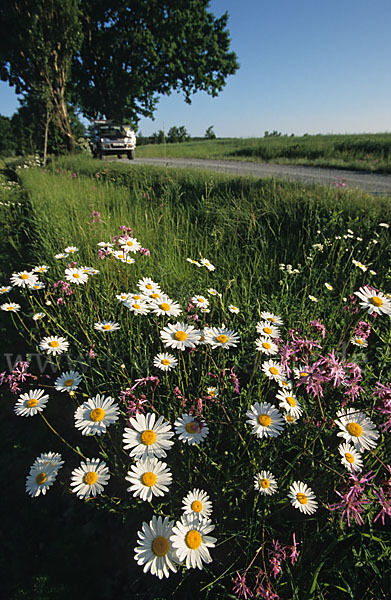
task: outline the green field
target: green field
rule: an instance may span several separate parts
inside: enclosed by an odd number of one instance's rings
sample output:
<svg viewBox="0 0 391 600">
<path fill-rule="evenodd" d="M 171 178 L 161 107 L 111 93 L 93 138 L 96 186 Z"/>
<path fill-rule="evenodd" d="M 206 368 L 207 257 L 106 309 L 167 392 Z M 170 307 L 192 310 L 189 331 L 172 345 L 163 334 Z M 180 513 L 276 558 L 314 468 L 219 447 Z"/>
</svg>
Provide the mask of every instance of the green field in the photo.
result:
<svg viewBox="0 0 391 600">
<path fill-rule="evenodd" d="M 391 340 L 388 311 L 391 274 L 389 254 L 391 209 L 388 199 L 348 190 L 189 171 L 100 162 L 84 157 L 54 159 L 46 168 L 3 168 L 0 192 L 1 286 L 7 286 L 13 273 L 44 265 L 50 268 L 39 275 L 43 289 L 14 287 L 2 296 L 2 303 L 18 303 L 20 311 L 0 310 L 3 345 L 2 480 L 8 484 L 0 502 L 7 526 L 0 565 L 6 574 L 2 591 L 9 600 L 60 600 L 71 597 L 144 600 L 244 598 L 245 585 L 255 597 L 288 600 L 388 600 L 390 584 L 390 491 L 389 448 Z M 133 560 L 143 522 L 148 524 L 154 515 L 176 522 L 181 518 L 183 499 L 194 489 L 206 491 L 212 504 L 213 543 L 203 555 L 203 569 L 180 566 L 160 581 Z M 183 443 L 176 432 L 163 460 L 173 477 L 167 491 L 147 502 L 133 495 L 125 478 L 138 463 L 123 446 L 123 431 L 132 424 L 136 406 L 145 413 L 163 417 L 175 432 L 174 422 L 186 413 L 203 439 L 194 445 Z M 98 394 L 112 397 L 118 405 L 118 419 L 101 435 L 84 435 L 75 426 L 74 411 Z M 98 458 L 107 464 L 111 477 L 97 498 L 79 499 L 69 483 L 84 458 Z M 61 453 L 64 464 L 46 495 L 31 496 L 25 492 L 26 477 L 37 456 L 48 451 Z M 355 477 L 341 459 L 342 428 L 336 421 L 339 410 L 352 410 L 356 447 L 368 429 L 376 433 L 354 458 L 362 467 Z M 140 293 L 139 279 L 150 277 L 166 295 L 161 304 L 149 302 L 149 314 L 136 314 L 134 297 L 127 308 L 116 295 Z M 194 349 L 166 348 L 160 333 L 171 322 L 181 332 L 191 326 L 204 334 Z M 50 396 L 40 415 L 17 416 L 13 410 L 21 393 L 40 388 Z M 109 241 L 116 251 L 126 226 L 147 251 L 132 253 L 129 265 L 97 245 Z M 317 509 L 306 514 L 287 495 L 295 481 L 305 483 L 316 495 Z M 13 395 L 7 379 L 12 362 L 27 356 L 34 379 L 28 378 Z M 81 383 L 73 393 L 56 391 L 55 380 L 70 368 L 81 373 Z M 292 381 L 291 396 L 302 410 L 297 419 L 280 406 L 282 381 Z M 61 336 L 70 343 L 67 351 L 52 357 L 39 347 L 44 337 Z M 83 285 L 68 282 L 66 268 L 93 267 Z M 174 368 L 165 372 L 153 364 L 159 352 L 173 355 Z M 348 514 L 336 506 L 355 485 Z M 254 434 L 250 414 L 257 401 L 262 406 L 254 426 L 264 437 Z M 369 300 L 364 308 L 353 293 L 366 286 Z M 107 321 L 119 324 L 119 330 L 98 330 L 94 325 Z M 274 494 L 263 493 L 265 476 L 269 485 L 275 477 L 278 486 Z M 279 435 L 270 435 L 268 414 L 280 424 Z M 218 141 L 198 145 L 222 156 Z M 177 303 L 181 314 L 170 318 L 164 311 Z M 78 249 L 64 258 L 54 258 L 72 245 Z M 265 313 L 282 323 L 277 332 Z M 201 266 L 205 258 L 216 268 Z M 252 146 L 244 139 L 243 152 Z M 276 344 L 276 354 L 265 355 Z"/>
</svg>

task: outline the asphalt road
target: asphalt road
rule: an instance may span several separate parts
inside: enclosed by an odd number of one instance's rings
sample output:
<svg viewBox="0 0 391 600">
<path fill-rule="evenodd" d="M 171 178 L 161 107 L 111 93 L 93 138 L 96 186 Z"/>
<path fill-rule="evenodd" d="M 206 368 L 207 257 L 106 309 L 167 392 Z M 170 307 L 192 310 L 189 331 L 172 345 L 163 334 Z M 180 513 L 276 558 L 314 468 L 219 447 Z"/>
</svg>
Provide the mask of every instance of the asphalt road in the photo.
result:
<svg viewBox="0 0 391 600">
<path fill-rule="evenodd" d="M 302 182 L 310 184 L 320 184 L 328 186 L 335 186 L 337 182 L 344 183 L 348 189 L 359 189 L 377 195 L 391 195 L 391 175 L 386 175 L 336 169 L 257 163 L 251 162 L 197 159 L 161 158 L 137 158 L 133 161 L 121 160 L 130 164 L 137 164 L 154 165 L 166 167 L 195 168 L 229 173 L 235 175 L 248 175 L 260 178 L 270 177 Z"/>
</svg>

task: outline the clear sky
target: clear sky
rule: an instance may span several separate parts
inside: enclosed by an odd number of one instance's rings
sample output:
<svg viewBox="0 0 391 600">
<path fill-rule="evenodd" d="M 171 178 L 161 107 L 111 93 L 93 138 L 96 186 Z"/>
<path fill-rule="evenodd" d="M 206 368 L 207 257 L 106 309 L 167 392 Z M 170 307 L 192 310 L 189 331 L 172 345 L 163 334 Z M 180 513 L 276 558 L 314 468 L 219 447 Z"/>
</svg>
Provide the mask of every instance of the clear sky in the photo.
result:
<svg viewBox="0 0 391 600">
<path fill-rule="evenodd" d="M 200 92 L 194 96 L 190 106 L 185 103 L 182 94 L 175 93 L 161 98 L 154 119 L 142 119 L 138 125 L 144 136 L 161 129 L 184 125 L 192 136 L 203 136 L 207 128 L 212 125 L 217 137 L 261 137 L 265 131 L 277 130 L 287 134 L 325 133 L 391 132 L 391 37 L 390 33 L 391 13 L 391 0 L 210 0 L 210 11 L 218 17 L 228 10 L 231 48 L 237 54 L 240 68 L 235 75 L 228 77 L 226 86 L 216 99 Z M 7 83 L 0 82 L 0 115 L 12 116 L 18 105 L 15 95 Z"/>
</svg>

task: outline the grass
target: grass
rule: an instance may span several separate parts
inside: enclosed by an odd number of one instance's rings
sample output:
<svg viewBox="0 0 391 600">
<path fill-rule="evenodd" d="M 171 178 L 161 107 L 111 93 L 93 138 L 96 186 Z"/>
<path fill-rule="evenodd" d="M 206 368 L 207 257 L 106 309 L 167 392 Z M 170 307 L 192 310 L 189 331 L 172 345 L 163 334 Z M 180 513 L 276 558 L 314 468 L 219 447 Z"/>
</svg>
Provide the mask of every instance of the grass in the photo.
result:
<svg viewBox="0 0 391 600">
<path fill-rule="evenodd" d="M 256 325 L 265 309 L 281 316 L 283 342 L 297 338 L 317 339 L 322 349 L 296 351 L 297 359 L 310 363 L 334 350 L 342 366 L 355 361 L 362 369 L 364 391 L 352 406 L 365 412 L 379 427 L 384 421 L 372 396 L 377 381 L 387 384 L 390 365 L 390 340 L 387 315 L 374 320 L 361 311 L 357 315 L 348 296 L 365 284 L 386 291 L 390 289 L 389 232 L 378 223 L 391 222 L 389 201 L 356 192 L 190 171 L 103 164 L 86 158 L 56 160 L 46 169 L 19 169 L 18 206 L 0 213 L 0 220 L 26 233 L 26 238 L 6 236 L 3 269 L 4 282 L 12 271 L 41 264 L 50 265 L 44 291 L 13 290 L 8 300 L 21 303 L 21 313 L 1 313 L 5 336 L 22 333 L 23 345 L 13 344 L 14 354 L 31 349 L 31 368 L 39 379 L 32 386 L 46 388 L 51 396 L 43 415 L 70 447 L 49 431 L 42 418 L 16 418 L 8 398 L 2 428 L 3 455 L 13 455 L 2 467 L 3 480 L 12 482 L 9 496 L 3 498 L 3 513 L 9 515 L 11 536 L 6 540 L 3 566 L 8 572 L 6 593 L 10 599 L 77 597 L 76 581 L 82 576 L 85 583 L 83 597 L 166 598 L 234 598 L 232 579 L 237 571 L 246 575 L 247 584 L 255 591 L 259 580 L 277 590 L 281 599 L 386 599 L 390 582 L 388 528 L 373 520 L 379 509 L 373 490 L 379 490 L 389 475 L 384 469 L 390 439 L 382 435 L 374 452 L 365 452 L 365 472 L 372 470 L 376 476 L 363 512 L 364 524 L 348 526 L 329 506 L 339 500 L 333 491 L 349 484 L 346 470 L 341 466 L 334 420 L 344 398 L 345 387 L 326 384 L 323 399 L 300 388 L 296 390 L 305 414 L 277 438 L 263 440 L 252 435 L 245 414 L 256 401 L 276 403 L 277 384 L 267 378 L 261 368 L 267 359 L 255 351 Z M 197 448 L 176 442 L 165 458 L 174 476 L 170 492 L 148 504 L 130 496 L 124 478 L 132 462 L 122 448 L 122 432 L 130 413 L 120 403 L 121 417 L 102 438 L 82 436 L 74 427 L 75 407 L 99 392 L 119 400 L 120 392 L 133 387 L 136 378 L 158 375 L 159 387 L 139 386 L 132 391 L 136 398 L 171 422 L 202 400 L 202 417 L 211 432 Z M 132 558 L 141 524 L 157 514 L 179 519 L 183 497 L 193 488 L 206 489 L 213 503 L 216 545 L 211 551 L 213 561 L 201 571 L 188 569 L 161 581 L 144 573 Z M 118 302 L 116 294 L 136 291 L 139 278 L 149 276 L 183 308 L 183 316 L 197 314 L 196 327 L 225 325 L 241 334 L 238 348 L 212 350 L 203 345 L 195 352 L 178 352 L 179 368 L 164 375 L 153 366 L 153 357 L 163 349 L 158 335 L 168 318 L 154 315 L 136 316 Z M 68 487 L 72 471 L 80 462 L 79 452 L 108 462 L 112 474 L 107 493 L 87 502 L 79 501 Z M 66 463 L 46 497 L 31 498 L 23 491 L 26 474 L 35 457 L 45 450 L 60 451 Z M 152 256 L 136 256 L 132 266 L 110 258 L 98 259 L 96 243 L 117 237 L 126 224 Z M 92 265 L 101 272 L 67 297 L 53 283 L 64 278 L 65 261 L 52 258 L 69 245 L 76 245 L 78 265 Z M 306 516 L 290 506 L 286 493 L 293 480 L 305 481 L 315 492 L 320 506 L 314 515 Z M 300 544 L 297 564 L 283 561 L 276 582 L 270 574 L 272 539 L 290 546 L 293 530 Z M 69 338 L 70 351 L 38 368 L 49 358 L 36 351 L 42 337 L 55 334 Z M 74 398 L 54 390 L 56 375 L 72 367 L 83 374 L 83 381 Z M 262 469 L 270 470 L 279 481 L 276 496 L 264 497 L 253 490 L 254 475 Z M 359 319 L 366 319 L 373 328 L 367 350 L 348 344 Z M 189 298 L 200 293 L 210 300 L 210 314 L 187 309 Z M 93 324 L 104 319 L 120 322 L 121 329 L 107 337 L 96 331 Z M 213 272 L 185 261 L 189 257 L 196 260 L 206 257 L 217 267 Z M 316 319 L 325 325 L 325 339 L 309 324 Z M 214 402 L 204 393 L 208 386 L 218 387 L 219 396 Z M 43 311 L 48 317 L 35 323 L 31 315 Z M 352 263 L 353 258 L 368 266 L 365 272 Z M 238 315 L 228 312 L 230 303 L 241 308 Z M 221 292 L 221 298 L 207 294 L 212 287 Z M 97 356 L 92 360 L 85 356 L 92 347 Z M 30 525 L 22 548 L 19 540 Z M 239 378 L 239 395 L 232 374 Z M 173 392 L 177 386 L 185 400 Z"/>
</svg>

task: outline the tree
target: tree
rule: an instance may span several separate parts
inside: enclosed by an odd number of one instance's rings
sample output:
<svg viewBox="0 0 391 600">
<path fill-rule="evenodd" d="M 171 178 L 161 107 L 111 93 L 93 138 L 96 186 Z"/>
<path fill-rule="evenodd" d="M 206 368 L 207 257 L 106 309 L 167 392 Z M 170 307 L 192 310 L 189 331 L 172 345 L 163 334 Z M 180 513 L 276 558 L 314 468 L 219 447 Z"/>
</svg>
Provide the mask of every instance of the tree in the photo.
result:
<svg viewBox="0 0 391 600">
<path fill-rule="evenodd" d="M 73 94 L 86 117 L 93 118 L 103 117 L 130 121 L 135 125 L 141 116 L 152 117 L 160 94 L 170 94 L 174 89 L 183 91 L 186 102 L 191 103 L 191 95 L 198 91 L 204 91 L 215 97 L 224 87 L 227 76 L 235 73 L 238 67 L 236 55 L 229 51 L 230 41 L 227 29 L 228 13 L 217 19 L 207 11 L 209 0 L 84 0 L 82 21 L 84 40 L 79 52 L 75 55 L 72 74 Z"/>
<path fill-rule="evenodd" d="M 170 143 L 181 143 L 188 140 L 190 137 L 185 127 L 183 126 L 178 127 L 174 126 L 173 125 L 168 132 L 167 137 L 167 141 Z"/>
<path fill-rule="evenodd" d="M 213 129 L 213 126 L 211 126 L 206 129 L 204 137 L 207 139 L 211 140 L 212 139 L 216 139 L 216 135 Z"/>
<path fill-rule="evenodd" d="M 11 156 L 15 154 L 16 147 L 12 130 L 12 126 L 11 119 L 8 117 L 0 115 L 0 156 Z"/>
</svg>

